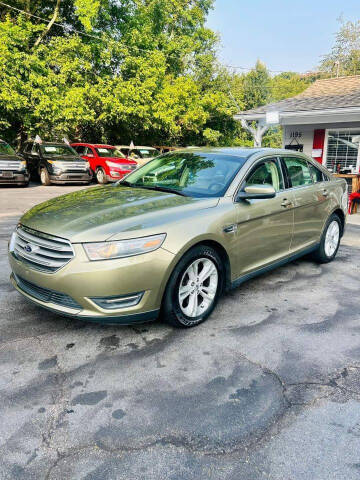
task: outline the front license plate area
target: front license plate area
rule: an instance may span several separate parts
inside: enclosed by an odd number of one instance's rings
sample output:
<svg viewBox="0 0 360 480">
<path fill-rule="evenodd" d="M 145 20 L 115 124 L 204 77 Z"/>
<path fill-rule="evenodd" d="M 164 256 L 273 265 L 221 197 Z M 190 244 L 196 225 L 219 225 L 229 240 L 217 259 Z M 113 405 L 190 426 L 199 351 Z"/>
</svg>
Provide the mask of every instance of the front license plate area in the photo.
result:
<svg viewBox="0 0 360 480">
<path fill-rule="evenodd" d="M 1 171 L 1 176 L 4 178 L 13 178 L 14 175 L 13 172 L 11 172 L 3 171 L 2 173 Z"/>
</svg>

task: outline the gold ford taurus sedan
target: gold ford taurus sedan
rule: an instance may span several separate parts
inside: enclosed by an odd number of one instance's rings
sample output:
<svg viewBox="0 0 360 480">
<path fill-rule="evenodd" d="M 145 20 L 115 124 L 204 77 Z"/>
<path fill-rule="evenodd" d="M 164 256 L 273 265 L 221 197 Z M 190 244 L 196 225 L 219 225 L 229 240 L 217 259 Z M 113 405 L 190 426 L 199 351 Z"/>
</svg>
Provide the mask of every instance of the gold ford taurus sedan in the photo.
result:
<svg viewBox="0 0 360 480">
<path fill-rule="evenodd" d="M 329 262 L 335 258 L 344 229 L 347 200 L 347 187 L 344 180 L 335 178 L 324 168 L 305 155 L 284 150 L 215 148 L 178 151 L 158 157 L 116 184 L 87 189 L 56 198 L 34 207 L 22 217 L 9 243 L 9 257 L 12 270 L 11 281 L 19 292 L 37 304 L 65 315 L 102 322 L 127 324 L 151 320 L 160 316 L 175 326 L 192 327 L 206 320 L 213 310 L 222 292 L 254 276 L 311 252 L 317 262 Z"/>
</svg>

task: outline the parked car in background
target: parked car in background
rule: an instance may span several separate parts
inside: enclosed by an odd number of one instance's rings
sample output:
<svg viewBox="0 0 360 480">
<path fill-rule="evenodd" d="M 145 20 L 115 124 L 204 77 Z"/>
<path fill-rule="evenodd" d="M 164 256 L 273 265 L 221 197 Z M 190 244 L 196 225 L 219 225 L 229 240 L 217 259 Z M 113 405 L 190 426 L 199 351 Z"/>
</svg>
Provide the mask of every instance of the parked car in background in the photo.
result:
<svg viewBox="0 0 360 480">
<path fill-rule="evenodd" d="M 9 243 L 9 256 L 12 272 L 11 281 L 18 291 L 39 305 L 78 318 L 125 324 L 147 321 L 160 315 L 173 326 L 186 327 L 198 325 L 209 317 L 224 290 L 311 252 L 316 262 L 327 263 L 335 259 L 344 230 L 347 205 L 347 186 L 344 179 L 335 178 L 323 167 L 305 155 L 285 150 L 228 148 L 211 148 L 171 152 L 134 171 L 114 186 L 80 191 L 50 200 L 24 214 Z"/>
<path fill-rule="evenodd" d="M 14 184 L 22 186 L 28 186 L 30 177 L 29 172 L 27 168 L 27 163 L 24 158 L 16 154 L 15 150 L 6 142 L 0 139 L 0 185 L 7 184 Z"/>
<path fill-rule="evenodd" d="M 72 146 L 82 158 L 88 161 L 94 176 L 99 184 L 105 184 L 110 181 L 118 181 L 126 175 L 137 168 L 137 163 L 135 160 L 129 159 L 119 150 L 114 146 L 102 144 L 76 143 L 72 143 Z"/>
<path fill-rule="evenodd" d="M 71 146 L 64 143 L 48 142 L 41 142 L 29 141 L 25 143 L 22 153 L 27 162 L 31 177 L 40 177 L 40 180 L 43 185 L 71 183 L 75 183 L 90 184 L 92 177 L 89 163 L 78 156 L 76 152 Z"/>
<path fill-rule="evenodd" d="M 181 147 L 162 146 L 161 146 L 155 146 L 154 148 L 158 150 L 160 154 L 163 154 L 168 153 L 172 151 L 175 151 L 181 149 Z"/>
<path fill-rule="evenodd" d="M 141 166 L 145 164 L 154 158 L 161 154 L 156 148 L 143 146 L 136 146 L 133 148 L 123 145 L 117 145 L 116 147 L 123 153 L 126 158 L 131 159 L 136 161 L 139 166 Z"/>
</svg>

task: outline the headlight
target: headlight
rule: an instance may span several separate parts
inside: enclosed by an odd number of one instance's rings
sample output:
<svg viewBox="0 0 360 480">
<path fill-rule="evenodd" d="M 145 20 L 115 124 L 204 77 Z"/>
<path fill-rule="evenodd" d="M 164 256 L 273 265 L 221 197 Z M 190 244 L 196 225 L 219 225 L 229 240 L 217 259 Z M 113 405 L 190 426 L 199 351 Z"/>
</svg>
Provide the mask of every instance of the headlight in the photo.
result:
<svg viewBox="0 0 360 480">
<path fill-rule="evenodd" d="M 48 163 L 52 164 L 53 167 L 59 168 L 63 168 L 63 162 L 60 161 L 48 160 Z"/>
<path fill-rule="evenodd" d="M 55 175 L 61 174 L 61 173 L 63 170 L 63 162 L 59 161 L 52 160 L 48 160 L 48 164 L 49 162 L 52 166 L 53 172 Z"/>
<path fill-rule="evenodd" d="M 23 161 L 20 161 L 20 167 L 22 170 L 26 169 L 27 163 L 24 159 Z"/>
<path fill-rule="evenodd" d="M 12 233 L 8 246 L 9 252 L 14 252 L 16 241 L 17 237 L 16 230 Z"/>
<path fill-rule="evenodd" d="M 166 237 L 166 234 L 160 234 L 151 236 L 112 242 L 90 243 L 83 244 L 85 250 L 89 260 L 93 261 L 111 259 L 133 256 L 154 251 L 161 247 Z"/>
<path fill-rule="evenodd" d="M 90 169 L 90 164 L 87 160 L 86 162 L 86 168 L 89 169 Z"/>
</svg>

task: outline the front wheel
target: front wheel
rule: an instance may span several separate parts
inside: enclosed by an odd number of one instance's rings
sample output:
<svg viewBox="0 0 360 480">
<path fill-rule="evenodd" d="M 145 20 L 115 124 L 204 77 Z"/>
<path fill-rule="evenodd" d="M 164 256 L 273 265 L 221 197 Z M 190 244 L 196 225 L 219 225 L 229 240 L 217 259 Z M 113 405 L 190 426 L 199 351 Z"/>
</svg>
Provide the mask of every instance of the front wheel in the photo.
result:
<svg viewBox="0 0 360 480">
<path fill-rule="evenodd" d="M 40 178 L 41 184 L 45 186 L 49 186 L 51 183 L 50 179 L 49 174 L 46 168 L 42 168 L 40 172 Z"/>
<path fill-rule="evenodd" d="M 102 168 L 98 168 L 96 171 L 96 178 L 98 183 L 101 184 L 106 184 L 107 182 L 107 178 L 105 173 L 103 169 Z"/>
<path fill-rule="evenodd" d="M 328 220 L 321 238 L 320 244 L 318 248 L 313 255 L 314 259 L 319 263 L 328 263 L 332 261 L 335 257 L 339 248 L 342 228 L 342 224 L 340 219 L 337 214 L 332 214 Z"/>
<path fill-rule="evenodd" d="M 217 252 L 210 247 L 200 245 L 187 252 L 175 268 L 168 283 L 165 293 L 162 308 L 162 317 L 168 323 L 177 327 L 188 328 L 198 325 L 203 322 L 210 316 L 216 305 L 223 288 L 224 276 L 224 272 L 221 259 Z"/>
</svg>

